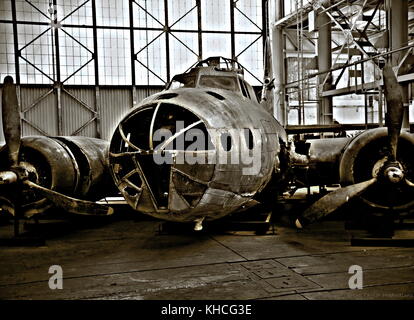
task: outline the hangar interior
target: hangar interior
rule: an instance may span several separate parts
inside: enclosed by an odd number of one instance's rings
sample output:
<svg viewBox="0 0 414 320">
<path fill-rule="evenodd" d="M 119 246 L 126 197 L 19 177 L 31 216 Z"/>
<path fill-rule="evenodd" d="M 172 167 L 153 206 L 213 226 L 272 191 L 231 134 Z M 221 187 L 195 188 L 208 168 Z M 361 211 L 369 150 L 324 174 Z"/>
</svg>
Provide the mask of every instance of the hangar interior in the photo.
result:
<svg viewBox="0 0 414 320">
<path fill-rule="evenodd" d="M 4 206 L 0 211 L 0 241 L 7 240 L 0 248 L 0 299 L 287 299 L 300 300 L 335 299 L 414 299 L 414 266 L 412 205 L 413 193 L 402 190 L 401 203 L 376 202 L 379 192 L 386 192 L 382 186 L 352 204 L 347 203 L 332 215 L 298 231 L 294 227 L 295 218 L 317 199 L 335 190 L 342 184 L 332 170 L 347 170 L 347 164 L 330 164 L 334 150 L 344 154 L 347 146 L 358 148 L 357 137 L 371 138 L 369 129 L 386 136 L 388 104 L 383 68 L 386 63 L 391 66 L 402 93 L 402 130 L 407 137 L 397 155 L 403 157 L 407 179 L 413 176 L 410 133 L 414 117 L 413 98 L 414 63 L 413 56 L 414 2 L 405 0 L 179 0 L 1 0 L 0 5 L 0 81 L 11 75 L 15 83 L 21 136 L 64 137 L 52 142 L 67 153 L 81 174 L 83 162 L 75 163 L 79 152 L 101 156 L 99 150 L 88 151 L 88 142 L 76 137 L 96 138 L 109 142 L 123 117 L 146 99 L 160 93 L 176 74 L 187 72 L 209 57 L 223 56 L 237 62 L 257 96 L 253 100 L 265 101 L 267 109 L 286 131 L 289 141 L 295 141 L 298 153 L 287 143 L 297 176 L 281 195 L 265 195 L 273 203 L 272 208 L 249 209 L 242 219 L 243 212 L 206 224 L 203 231 L 193 232 L 191 226 L 160 221 L 131 210 L 117 191 L 98 203 L 115 205 L 115 214 L 109 217 L 71 216 L 54 207 L 42 216 L 22 221 L 16 226 L 30 236 L 12 237 L 17 228 Z M 50 265 L 62 265 L 64 290 L 51 290 L 48 286 Z M 357 265 L 364 270 L 363 290 L 351 290 L 349 267 Z M 316 171 L 308 176 L 309 166 L 299 165 L 303 151 L 325 160 L 315 163 Z M 113 185 L 112 177 L 76 189 L 85 198 L 99 186 Z M 48 178 L 53 188 L 56 181 L 67 183 L 62 177 L 71 173 L 62 166 Z M 24 148 L 48 145 L 41 137 L 21 143 Z M 0 125 L 0 145 L 5 144 L 7 125 Z M 55 164 L 60 162 L 60 152 L 44 157 Z M 36 183 L 42 184 L 42 164 L 33 165 L 38 170 Z M 350 180 L 358 186 L 365 174 Z M 394 207 L 401 208 L 397 216 L 389 213 Z M 322 148 L 317 141 L 333 141 Z M 264 99 L 265 87 L 273 91 Z M 89 164 L 91 173 L 100 169 Z M 372 164 L 361 161 L 361 168 Z M 69 187 L 54 190 L 64 193 Z M 364 149 L 366 158 L 372 149 Z M 390 195 L 399 198 L 399 191 Z M 323 180 L 314 184 L 315 177 Z M 20 193 L 27 198 L 27 190 Z"/>
</svg>

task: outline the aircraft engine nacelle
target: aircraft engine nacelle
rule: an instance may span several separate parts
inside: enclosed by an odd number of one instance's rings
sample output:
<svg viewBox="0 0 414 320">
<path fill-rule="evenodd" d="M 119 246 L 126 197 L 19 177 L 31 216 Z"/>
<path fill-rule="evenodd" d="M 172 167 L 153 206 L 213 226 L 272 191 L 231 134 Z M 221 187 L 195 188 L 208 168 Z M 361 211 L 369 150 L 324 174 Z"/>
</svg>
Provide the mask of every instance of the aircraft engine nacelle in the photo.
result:
<svg viewBox="0 0 414 320">
<path fill-rule="evenodd" d="M 205 219 L 217 219 L 252 203 L 252 199 L 266 186 L 274 174 L 278 173 L 280 169 L 279 157 L 281 148 L 280 139 L 286 142 L 286 136 L 283 129 L 271 115 L 262 108 L 260 104 L 231 91 L 211 88 L 200 89 L 190 88 L 181 88 L 162 92 L 144 100 L 122 120 L 116 129 L 111 141 L 109 158 L 111 172 L 117 186 L 127 201 L 134 209 L 164 220 L 190 222 Z"/>
<path fill-rule="evenodd" d="M 365 131 L 352 138 L 345 147 L 340 157 L 339 166 L 339 176 L 341 184 L 344 186 L 368 180 L 377 175 L 379 170 L 386 161 L 387 143 L 387 128 L 383 127 Z M 389 188 L 386 182 L 382 184 L 377 184 L 368 189 L 360 198 L 372 207 L 377 208 L 399 210 L 405 210 L 414 206 L 414 193 L 412 188 L 405 184 L 401 184 L 396 188 Z M 406 178 L 411 181 L 414 179 L 414 136 L 406 132 L 401 132 L 398 144 L 398 151 L 397 158 Z"/>
<path fill-rule="evenodd" d="M 342 187 L 369 180 L 378 175 L 379 171 L 386 161 L 387 149 L 387 128 L 383 127 L 364 131 L 351 138 L 320 139 L 307 141 L 308 149 L 304 153 L 309 159 L 305 166 L 295 165 L 296 175 L 311 185 L 327 185 L 340 183 Z M 359 197 L 373 208 L 400 210 L 405 210 L 414 206 L 414 194 L 413 189 L 406 185 L 402 184 L 389 188 L 389 183 L 385 182 L 372 186 Z M 402 131 L 399 140 L 398 155 L 399 163 L 407 179 L 412 181 L 414 177 L 414 135 Z"/>
<path fill-rule="evenodd" d="M 97 200 L 107 195 L 109 191 L 113 189 L 113 183 L 109 175 L 106 156 L 109 143 L 103 140 L 83 137 L 59 137 L 29 136 L 23 138 L 20 153 L 20 162 L 29 174 L 29 180 L 42 186 L 76 198 L 92 200 Z M 51 207 L 51 203 L 41 196 L 28 189 L 24 191 L 22 200 L 23 211 L 27 217 L 42 212 Z M 5 165 L 7 161 L 6 151 L 4 147 L 0 152 L 0 163 Z M 2 190 L 3 202 L 9 198 L 7 186 L 1 186 Z"/>
</svg>

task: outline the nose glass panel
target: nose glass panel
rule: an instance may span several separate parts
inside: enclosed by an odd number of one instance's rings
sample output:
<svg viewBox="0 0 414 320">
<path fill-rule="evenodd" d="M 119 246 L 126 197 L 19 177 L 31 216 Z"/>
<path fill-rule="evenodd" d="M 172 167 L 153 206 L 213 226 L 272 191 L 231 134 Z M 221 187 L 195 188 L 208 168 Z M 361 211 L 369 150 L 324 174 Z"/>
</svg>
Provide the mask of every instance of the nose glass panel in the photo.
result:
<svg viewBox="0 0 414 320">
<path fill-rule="evenodd" d="M 191 206 L 197 203 L 201 198 L 206 188 L 185 175 L 180 174 L 178 169 L 172 172 L 172 166 L 189 166 L 185 162 L 185 157 L 175 158 L 176 154 L 187 150 L 190 146 L 194 146 L 194 140 L 197 139 L 198 146 L 197 151 L 214 150 L 211 138 L 203 122 L 194 114 L 188 110 L 177 105 L 166 103 L 156 103 L 148 106 L 134 113 L 121 122 L 116 131 L 111 143 L 111 160 L 115 175 L 121 181 L 127 183 L 128 187 L 122 190 L 132 197 L 142 193 L 143 183 L 149 189 L 155 207 L 159 209 L 165 209 L 169 208 L 170 193 L 172 188 Z M 181 158 L 185 163 L 177 163 Z M 198 164 L 194 165 L 201 169 Z"/>
</svg>

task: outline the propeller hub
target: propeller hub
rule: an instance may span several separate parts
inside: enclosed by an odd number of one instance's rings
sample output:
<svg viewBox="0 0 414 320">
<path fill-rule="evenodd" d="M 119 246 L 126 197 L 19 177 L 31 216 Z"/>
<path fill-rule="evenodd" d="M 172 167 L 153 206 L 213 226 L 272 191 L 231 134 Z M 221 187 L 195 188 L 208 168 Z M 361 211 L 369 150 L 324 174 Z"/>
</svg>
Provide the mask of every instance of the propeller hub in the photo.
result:
<svg viewBox="0 0 414 320">
<path fill-rule="evenodd" d="M 15 172 L 11 171 L 2 171 L 4 172 L 0 172 L 0 184 L 10 184 L 16 182 L 17 182 L 18 178 L 17 174 Z"/>
<path fill-rule="evenodd" d="M 398 167 L 391 166 L 391 167 L 386 168 L 384 171 L 384 176 L 392 183 L 398 183 L 404 179 L 404 174 L 402 170 Z"/>
<path fill-rule="evenodd" d="M 372 172 L 373 177 L 379 178 L 377 177 L 382 176 L 387 180 L 392 183 L 398 183 L 404 179 L 404 172 L 400 163 L 398 162 L 390 162 L 387 157 L 386 157 L 376 162 L 378 163 L 374 165 Z"/>
<path fill-rule="evenodd" d="M 30 164 L 25 162 L 21 162 L 18 166 L 13 166 L 7 171 L 1 171 L 0 174 L 0 184 L 10 184 L 29 179 L 35 182 L 38 182 L 39 178 L 37 173 L 36 170 L 33 165 Z"/>
<path fill-rule="evenodd" d="M 33 182 L 38 183 L 39 183 L 39 176 L 35 167 L 31 164 L 27 162 L 21 162 L 20 165 L 20 170 L 21 174 L 20 178 L 23 179 L 28 179 Z"/>
<path fill-rule="evenodd" d="M 17 176 L 17 181 L 21 181 L 20 182 L 28 179 L 29 173 L 27 169 L 23 166 L 19 165 L 17 166 L 13 166 L 9 169 Z"/>
</svg>

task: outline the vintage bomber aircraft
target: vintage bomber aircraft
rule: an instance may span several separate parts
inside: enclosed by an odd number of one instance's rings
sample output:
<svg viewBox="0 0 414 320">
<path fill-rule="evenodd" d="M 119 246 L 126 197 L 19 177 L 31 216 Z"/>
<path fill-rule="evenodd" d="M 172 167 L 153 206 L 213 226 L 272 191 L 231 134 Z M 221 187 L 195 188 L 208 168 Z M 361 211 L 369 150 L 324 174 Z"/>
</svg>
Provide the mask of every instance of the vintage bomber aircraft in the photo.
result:
<svg viewBox="0 0 414 320">
<path fill-rule="evenodd" d="M 188 72 L 175 76 L 165 91 L 145 99 L 120 122 L 111 141 L 109 157 L 111 172 L 116 184 L 129 204 L 135 209 L 165 220 L 196 222 L 199 229 L 202 219 L 216 219 L 261 201 L 276 202 L 276 193 L 285 191 L 289 171 L 298 167 L 306 166 L 309 177 L 326 177 L 316 179 L 315 184 L 340 183 L 345 186 L 327 195 L 309 207 L 295 223 L 299 228 L 332 212 L 353 197 L 364 194 L 364 199 L 373 206 L 383 208 L 406 209 L 414 205 L 413 170 L 412 154 L 414 141 L 413 135 L 401 131 L 402 111 L 401 89 L 390 66 L 386 66 L 384 72 L 384 85 L 389 108 L 387 120 L 388 127 L 369 130 L 351 139 L 326 139 L 310 141 L 308 150 L 302 154 L 296 153 L 292 144 L 288 142 L 285 130 L 266 109 L 272 95 L 270 81 L 266 80 L 262 102 L 258 102 L 252 88 L 243 78 L 243 70 L 237 62 L 218 58 L 211 58 L 201 62 Z M 185 163 L 176 160 L 191 153 L 184 145 L 165 148 L 192 128 L 198 128 L 208 139 L 206 150 L 198 150 L 199 155 L 206 158 L 213 152 L 215 158 L 227 158 L 232 151 L 236 155 L 253 153 L 260 169 L 253 175 L 244 174 L 244 169 L 252 164 L 240 163 Z M 154 130 L 169 127 L 174 133 L 166 142 L 154 143 Z M 154 156 L 162 152 L 169 153 L 172 159 L 169 163 L 157 164 L 153 161 Z M 234 143 L 231 147 L 223 135 L 237 141 L 245 139 L 245 143 Z M 184 122 L 179 131 L 174 125 L 180 120 Z M 397 143 L 400 147 L 397 153 Z"/>
<path fill-rule="evenodd" d="M 195 230 L 200 230 L 204 219 L 213 220 L 255 205 L 261 202 L 275 203 L 277 193 L 285 191 L 290 174 L 306 166 L 307 178 L 313 184 L 340 183 L 343 187 L 326 195 L 310 206 L 296 222 L 298 228 L 329 214 L 354 197 L 359 197 L 375 208 L 405 210 L 414 206 L 413 136 L 401 130 L 403 109 L 401 89 L 391 68 L 387 64 L 384 69 L 384 86 L 388 104 L 387 127 L 368 130 L 352 138 L 311 140 L 307 142 L 307 149 L 298 154 L 280 123 L 267 111 L 272 95 L 272 82 L 265 78 L 261 102 L 257 100 L 254 90 L 244 79 L 242 67 L 235 61 L 219 57 L 213 57 L 200 62 L 186 73 L 175 76 L 164 91 L 147 98 L 126 115 L 116 128 L 108 148 L 105 142 L 91 138 L 57 137 L 27 137 L 20 139 L 20 122 L 15 91 L 11 79 L 6 79 L 3 89 L 3 119 L 6 142 L 3 154 L 7 154 L 8 163 L 1 168 L 0 183 L 9 185 L 17 191 L 3 197 L 3 208 L 18 207 L 26 217 L 41 212 L 51 204 L 77 214 L 112 214 L 112 209 L 87 200 L 99 199 L 108 190 L 99 190 L 109 170 L 116 185 L 130 206 L 136 210 L 168 221 L 195 222 Z M 196 135 L 204 138 L 204 148 L 191 148 Z M 62 177 L 62 171 L 70 173 L 68 177 Z"/>
</svg>

